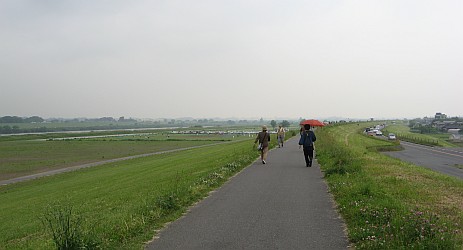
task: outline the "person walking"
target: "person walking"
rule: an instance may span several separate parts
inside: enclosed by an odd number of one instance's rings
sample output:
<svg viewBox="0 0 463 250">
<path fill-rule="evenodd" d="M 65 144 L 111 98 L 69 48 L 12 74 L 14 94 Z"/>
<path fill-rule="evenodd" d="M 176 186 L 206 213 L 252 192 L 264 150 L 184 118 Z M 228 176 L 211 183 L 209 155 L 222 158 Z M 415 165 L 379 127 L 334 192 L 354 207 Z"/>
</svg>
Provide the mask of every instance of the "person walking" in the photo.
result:
<svg viewBox="0 0 463 250">
<path fill-rule="evenodd" d="M 281 126 L 283 125 L 279 125 L 279 127 L 277 131 L 277 139 L 279 148 L 283 147 L 284 140 L 285 136 L 285 129 Z"/>
<path fill-rule="evenodd" d="M 259 149 L 261 152 L 261 159 L 263 164 L 266 164 L 267 152 L 268 154 L 269 148 L 270 135 L 267 131 L 267 126 L 263 125 L 265 126 L 262 126 L 262 131 L 258 133 L 258 134 L 255 140 L 255 145 L 258 141 L 261 146 Z"/>
<path fill-rule="evenodd" d="M 316 137 L 313 131 L 310 130 L 310 125 L 306 123 L 303 130 L 301 130 L 301 137 L 299 141 L 299 148 L 303 147 L 304 156 L 306 164 L 306 167 L 311 167 L 312 165 L 313 154 L 314 148 L 314 142 L 316 141 Z"/>
</svg>

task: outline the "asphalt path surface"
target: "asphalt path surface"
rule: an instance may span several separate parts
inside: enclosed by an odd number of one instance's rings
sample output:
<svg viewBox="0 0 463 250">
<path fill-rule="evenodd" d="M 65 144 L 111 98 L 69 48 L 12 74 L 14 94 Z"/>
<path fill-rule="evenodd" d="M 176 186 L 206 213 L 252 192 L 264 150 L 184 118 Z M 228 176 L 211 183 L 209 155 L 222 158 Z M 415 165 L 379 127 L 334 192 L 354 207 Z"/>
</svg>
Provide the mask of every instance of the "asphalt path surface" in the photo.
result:
<svg viewBox="0 0 463 250">
<path fill-rule="evenodd" d="M 317 161 L 309 168 L 305 166 L 302 150 L 298 149 L 298 138 L 294 138 L 285 143 L 285 148 L 277 148 L 269 152 L 267 164 L 263 165 L 259 159 L 253 164 L 242 171 L 209 196 L 194 206 L 180 219 L 170 224 L 160 231 L 150 243 L 146 245 L 146 249 L 302 249 L 347 249 L 349 244 L 345 232 L 345 225 L 336 210 L 334 202 L 328 191 Z"/>
<path fill-rule="evenodd" d="M 457 167 L 463 167 L 463 148 L 445 148 L 425 146 L 401 141 L 401 145 L 404 147 L 403 151 L 388 152 L 384 152 L 384 154 L 400 159 L 404 161 L 410 162 L 416 165 L 429 168 L 435 171 L 463 179 L 463 169 Z"/>
</svg>

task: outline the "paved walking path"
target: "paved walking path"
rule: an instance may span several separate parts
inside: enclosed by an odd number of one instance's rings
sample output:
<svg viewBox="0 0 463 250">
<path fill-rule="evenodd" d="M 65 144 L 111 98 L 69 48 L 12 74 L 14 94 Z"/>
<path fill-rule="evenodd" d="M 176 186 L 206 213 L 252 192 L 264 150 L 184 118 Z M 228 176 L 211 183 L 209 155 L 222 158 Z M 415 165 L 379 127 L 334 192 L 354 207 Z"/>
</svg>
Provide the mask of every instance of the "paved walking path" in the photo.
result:
<svg viewBox="0 0 463 250">
<path fill-rule="evenodd" d="M 344 232 L 344 225 L 334 207 L 334 203 L 331 196 L 328 192 L 317 162 L 310 168 L 305 167 L 302 150 L 298 150 L 298 138 L 294 138 L 285 143 L 285 148 L 278 148 L 269 152 L 268 162 L 265 166 L 258 160 L 251 166 L 245 169 L 215 192 L 192 208 L 184 217 L 170 224 L 160 232 L 153 241 L 146 246 L 147 249 L 322 249 L 348 249 L 348 242 Z"/>
</svg>

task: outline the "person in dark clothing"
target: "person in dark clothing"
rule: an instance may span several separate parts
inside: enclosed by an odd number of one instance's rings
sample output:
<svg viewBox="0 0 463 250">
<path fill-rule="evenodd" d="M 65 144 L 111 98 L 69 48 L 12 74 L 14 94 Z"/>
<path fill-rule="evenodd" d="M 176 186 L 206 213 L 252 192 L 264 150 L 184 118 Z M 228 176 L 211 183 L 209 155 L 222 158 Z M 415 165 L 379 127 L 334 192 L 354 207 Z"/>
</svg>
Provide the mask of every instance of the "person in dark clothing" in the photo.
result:
<svg viewBox="0 0 463 250">
<path fill-rule="evenodd" d="M 258 133 L 254 143 L 255 144 L 258 142 L 262 144 L 262 148 L 260 149 L 261 153 L 261 159 L 263 164 L 266 164 L 266 160 L 269 149 L 270 135 L 267 130 L 267 128 L 264 124 L 264 126 L 262 126 L 262 131 Z"/>
<path fill-rule="evenodd" d="M 303 131 L 301 131 L 301 137 L 299 141 L 299 148 L 303 147 L 304 156 L 306 164 L 306 167 L 311 167 L 312 165 L 313 154 L 314 148 L 314 142 L 316 141 L 316 137 L 313 131 L 310 130 L 310 125 L 306 124 Z"/>
</svg>

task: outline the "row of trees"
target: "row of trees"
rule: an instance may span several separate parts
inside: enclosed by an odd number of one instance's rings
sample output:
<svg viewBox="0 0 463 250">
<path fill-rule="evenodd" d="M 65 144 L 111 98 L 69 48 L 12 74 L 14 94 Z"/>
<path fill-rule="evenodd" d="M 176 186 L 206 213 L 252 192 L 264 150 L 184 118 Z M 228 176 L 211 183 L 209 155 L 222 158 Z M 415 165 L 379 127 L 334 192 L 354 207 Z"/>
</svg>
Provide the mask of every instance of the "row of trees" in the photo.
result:
<svg viewBox="0 0 463 250">
<path fill-rule="evenodd" d="M 259 125 L 268 124 L 268 120 L 266 121 L 262 118 L 258 120 L 224 120 L 220 121 L 211 119 L 184 119 L 180 120 L 170 119 L 166 119 L 154 121 L 138 121 L 132 118 L 126 119 L 123 117 L 116 119 L 112 117 L 91 118 L 59 119 L 49 119 L 45 120 L 38 116 L 27 117 L 9 116 L 0 117 L 0 134 L 33 133 L 45 132 L 68 131 L 91 130 L 114 129 L 142 128 L 180 126 L 184 127 L 193 126 L 215 126 L 254 125 Z M 270 124 L 274 130 L 279 123 L 284 127 L 289 127 L 291 123 L 286 120 L 279 122 L 271 119 Z M 64 123 L 69 125 L 67 126 L 62 124 L 58 126 L 55 126 L 56 123 Z M 20 125 L 27 123 L 37 123 L 34 125 Z"/>
<path fill-rule="evenodd" d="M 44 122 L 44 119 L 38 116 L 34 116 L 26 118 L 24 118 L 16 116 L 3 116 L 5 117 L 0 117 L 0 123 L 39 123 Z"/>
<path fill-rule="evenodd" d="M 284 120 L 280 123 L 279 123 L 282 127 L 286 127 L 286 128 L 290 126 L 290 122 L 286 120 Z M 275 129 L 277 125 L 277 121 L 273 120 L 271 120 L 270 125 L 271 125 L 273 129 Z"/>
<path fill-rule="evenodd" d="M 65 120 L 61 119 L 57 119 L 47 120 L 49 122 L 103 122 L 137 122 L 137 120 L 131 118 L 127 119 L 121 116 L 118 120 L 112 117 L 102 117 L 100 118 L 80 119 L 74 118 L 76 119 L 67 119 Z M 9 116 L 3 116 L 5 117 L 0 117 L 0 123 L 41 123 L 45 121 L 44 119 L 38 116 L 27 117 Z"/>
<path fill-rule="evenodd" d="M 137 120 L 130 118 L 121 117 L 117 119 L 111 117 L 91 118 L 81 119 L 83 118 L 65 119 L 50 119 L 46 120 L 38 116 L 27 117 L 9 116 L 0 117 L 0 123 L 41 123 L 46 121 L 55 123 L 58 122 L 137 122 Z M 185 120 L 165 119 L 161 122 L 157 123 L 172 124 L 187 124 L 191 123 L 210 124 L 226 124 L 230 125 L 235 124 L 262 124 L 265 122 L 262 118 L 259 120 L 236 120 L 220 121 L 216 121 L 212 119 L 199 119 Z M 284 127 L 288 127 L 291 123 L 284 119 L 280 124 Z M 277 121 L 273 120 L 269 123 L 275 128 L 277 124 Z"/>
<path fill-rule="evenodd" d="M 431 134 L 436 133 L 438 132 L 436 128 L 431 125 L 414 124 L 412 127 L 410 124 L 411 131 L 416 132 L 422 134 Z"/>
</svg>

